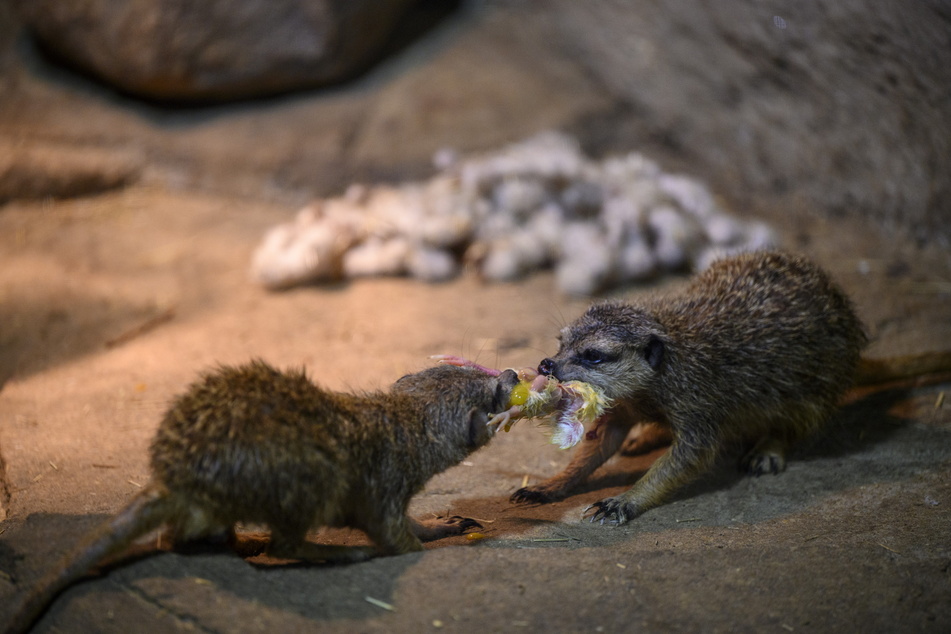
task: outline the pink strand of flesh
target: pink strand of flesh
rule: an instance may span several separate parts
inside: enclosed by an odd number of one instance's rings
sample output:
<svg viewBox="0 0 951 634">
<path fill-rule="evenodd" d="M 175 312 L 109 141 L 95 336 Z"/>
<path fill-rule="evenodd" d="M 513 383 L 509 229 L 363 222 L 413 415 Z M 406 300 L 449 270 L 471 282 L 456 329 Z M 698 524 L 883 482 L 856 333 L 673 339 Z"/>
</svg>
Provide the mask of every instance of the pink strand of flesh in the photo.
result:
<svg viewBox="0 0 951 634">
<path fill-rule="evenodd" d="M 501 374 L 502 370 L 491 368 L 477 363 L 456 355 L 432 355 L 430 358 L 442 363 L 464 367 L 470 367 L 481 371 L 491 376 L 497 376 Z M 536 392 L 541 391 L 549 380 L 548 376 L 539 374 L 534 369 L 528 368 L 522 368 L 517 371 L 520 380 L 532 380 L 531 390 Z"/>
<path fill-rule="evenodd" d="M 432 355 L 430 358 L 438 362 L 461 367 L 469 367 L 477 369 L 491 376 L 497 376 L 501 374 L 501 370 L 490 368 L 456 355 Z"/>
</svg>

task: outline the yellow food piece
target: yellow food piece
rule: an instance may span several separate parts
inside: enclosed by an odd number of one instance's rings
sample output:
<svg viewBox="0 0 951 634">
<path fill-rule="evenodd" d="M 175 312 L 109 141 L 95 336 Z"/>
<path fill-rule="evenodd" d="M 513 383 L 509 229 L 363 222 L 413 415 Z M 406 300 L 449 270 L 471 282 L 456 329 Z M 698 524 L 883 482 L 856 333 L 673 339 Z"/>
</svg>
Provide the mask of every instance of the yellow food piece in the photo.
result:
<svg viewBox="0 0 951 634">
<path fill-rule="evenodd" d="M 570 381 L 564 384 L 565 388 L 581 396 L 583 405 L 576 412 L 575 419 L 581 422 L 592 422 L 602 415 L 606 409 L 610 407 L 611 403 L 601 390 L 589 384 L 578 381 Z"/>
<path fill-rule="evenodd" d="M 474 532 L 476 533 L 470 533 L 465 536 L 468 541 L 474 541 L 483 539 L 488 536 L 483 533 Z"/>
<path fill-rule="evenodd" d="M 563 448 L 574 446 L 584 436 L 584 426 L 596 422 L 613 403 L 602 390 L 590 384 L 578 381 L 569 381 L 562 383 L 552 377 L 540 377 L 533 372 L 527 372 L 512 389 L 509 395 L 507 411 L 492 416 L 488 424 L 508 432 L 516 421 L 525 418 L 550 418 L 551 441 Z"/>
<path fill-rule="evenodd" d="M 508 403 L 509 407 L 523 405 L 529 400 L 531 393 L 531 382 L 522 380 L 512 389 Z"/>
<path fill-rule="evenodd" d="M 543 390 L 529 393 L 529 398 L 523 409 L 523 416 L 530 418 L 544 417 L 552 413 L 561 395 L 558 381 L 551 377 L 546 384 Z"/>
</svg>

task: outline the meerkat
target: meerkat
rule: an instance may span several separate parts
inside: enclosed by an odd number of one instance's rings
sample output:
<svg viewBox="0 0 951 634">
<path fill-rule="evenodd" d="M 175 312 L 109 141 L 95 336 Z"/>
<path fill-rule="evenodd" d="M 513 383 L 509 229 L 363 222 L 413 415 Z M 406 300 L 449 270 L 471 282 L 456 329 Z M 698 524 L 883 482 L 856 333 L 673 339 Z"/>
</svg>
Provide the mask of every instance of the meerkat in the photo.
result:
<svg viewBox="0 0 951 634">
<path fill-rule="evenodd" d="M 783 472 L 787 447 L 817 431 L 835 410 L 841 396 L 852 386 L 856 376 L 865 383 L 907 374 L 950 369 L 948 354 L 923 355 L 906 365 L 860 361 L 860 353 L 868 339 L 849 299 L 821 268 L 806 259 L 777 252 L 754 252 L 716 261 L 678 294 L 653 298 L 637 305 L 612 300 L 594 304 L 576 321 L 561 331 L 559 353 L 540 362 L 539 371 L 563 381 L 580 380 L 600 387 L 616 405 L 583 442 L 567 468 L 540 484 L 519 489 L 512 496 L 512 502 L 542 503 L 563 498 L 623 446 L 631 453 L 643 453 L 667 444 L 671 446 L 627 492 L 592 504 L 583 515 L 593 521 L 621 524 L 664 502 L 679 488 L 708 470 L 725 447 L 738 443 L 747 449 L 740 466 L 753 475 Z"/>
<path fill-rule="evenodd" d="M 176 543 L 206 538 L 233 538 L 235 522 L 264 524 L 271 530 L 266 553 L 277 558 L 321 562 L 358 562 L 376 555 L 395 555 L 423 549 L 421 542 L 463 532 L 479 523 L 459 516 L 419 521 L 406 516 L 407 504 L 432 476 L 458 463 L 488 442 L 494 431 L 486 421 L 505 406 L 518 378 L 513 370 L 491 376 L 470 368 L 440 366 L 402 377 L 387 391 L 357 395 L 325 391 L 310 381 L 302 370 L 280 372 L 262 361 L 235 367 L 223 367 L 204 376 L 174 401 L 161 422 L 150 448 L 151 481 L 127 506 L 93 533 L 34 587 L 6 632 L 26 631 L 59 593 L 105 559 L 121 553 L 136 539 L 164 525 L 170 528 Z M 364 531 L 376 547 L 320 545 L 305 540 L 306 532 L 317 527 L 352 527 Z"/>
</svg>

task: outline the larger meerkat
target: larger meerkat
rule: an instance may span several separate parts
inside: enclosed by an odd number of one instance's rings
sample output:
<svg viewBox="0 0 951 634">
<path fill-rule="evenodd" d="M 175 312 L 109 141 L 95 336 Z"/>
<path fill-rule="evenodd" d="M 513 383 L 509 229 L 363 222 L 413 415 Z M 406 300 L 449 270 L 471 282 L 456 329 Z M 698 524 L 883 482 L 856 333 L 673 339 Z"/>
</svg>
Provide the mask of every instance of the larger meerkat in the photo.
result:
<svg viewBox="0 0 951 634">
<path fill-rule="evenodd" d="M 777 473 L 785 469 L 785 452 L 792 443 L 815 432 L 831 415 L 844 392 L 852 386 L 857 372 L 864 383 L 886 378 L 897 368 L 860 362 L 860 352 L 868 341 L 849 299 L 822 269 L 804 258 L 773 252 L 757 252 L 719 260 L 676 295 L 653 298 L 637 306 L 613 300 L 593 305 L 580 319 L 561 331 L 559 352 L 539 364 L 539 371 L 563 381 L 580 380 L 599 386 L 617 405 L 584 442 L 563 472 L 540 484 L 518 490 L 511 496 L 514 502 L 545 502 L 563 498 L 620 448 L 634 425 L 639 425 L 640 436 L 632 438 L 634 450 L 646 451 L 670 442 L 670 450 L 658 458 L 629 491 L 593 504 L 584 514 L 593 521 L 623 523 L 662 503 L 677 489 L 708 469 L 724 447 L 739 443 L 748 448 L 740 464 L 752 474 Z M 947 368 L 947 355 L 934 355 L 922 365 L 905 368 L 911 373 Z"/>
<path fill-rule="evenodd" d="M 317 387 L 300 371 L 281 372 L 258 360 L 240 367 L 223 367 L 193 384 L 166 412 L 151 446 L 152 481 L 120 513 L 96 530 L 37 585 L 4 631 L 25 632 L 59 593 L 101 561 L 126 549 L 134 540 L 163 525 L 169 525 L 177 542 L 232 534 L 236 522 L 260 523 L 270 527 L 269 556 L 309 561 L 356 562 L 378 554 L 393 555 L 422 550 L 421 542 L 459 533 L 479 524 L 463 518 L 436 518 L 422 523 L 405 515 L 410 499 L 436 474 L 456 464 L 489 441 L 495 430 L 486 424 L 491 416 L 505 407 L 518 378 L 511 369 L 493 377 L 468 367 L 440 366 L 400 378 L 389 391 L 358 395 L 330 392 Z M 353 547 L 321 545 L 304 540 L 309 529 L 321 527 L 353 527 L 364 531 L 377 547 Z"/>
</svg>

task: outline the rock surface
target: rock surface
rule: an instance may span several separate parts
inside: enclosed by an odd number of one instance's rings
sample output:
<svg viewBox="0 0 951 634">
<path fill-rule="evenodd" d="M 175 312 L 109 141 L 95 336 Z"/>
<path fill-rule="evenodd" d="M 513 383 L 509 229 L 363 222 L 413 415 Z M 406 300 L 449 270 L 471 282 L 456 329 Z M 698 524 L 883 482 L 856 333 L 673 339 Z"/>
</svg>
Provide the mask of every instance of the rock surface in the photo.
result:
<svg viewBox="0 0 951 634">
<path fill-rule="evenodd" d="M 861 216 L 929 243 L 951 244 L 951 133 L 951 50 L 946 45 L 951 9 L 939 0 L 884 5 L 870 0 L 819 0 L 807 5 L 739 0 L 710 4 L 692 0 L 672 6 L 658 2 L 540 0 L 533 3 L 469 2 L 458 16 L 363 81 L 347 89 L 282 104 L 267 104 L 256 111 L 158 113 L 150 122 L 172 126 L 170 134 L 150 139 L 117 123 L 81 134 L 61 128 L 57 133 L 109 142 L 127 136 L 158 150 L 153 156 L 201 186 L 293 188 L 308 196 L 342 192 L 341 177 L 420 178 L 431 154 L 445 144 L 466 152 L 510 143 L 547 127 L 576 133 L 588 151 L 597 154 L 639 149 L 669 168 L 696 174 L 725 196 L 731 208 L 766 214 L 810 213 Z M 307 21 L 329 16 L 334 3 L 307 3 L 307 13 L 274 12 L 254 21 L 251 9 L 225 10 L 237 2 L 188 3 L 198 22 L 175 22 L 180 14 L 167 11 L 144 20 L 129 17 L 151 2 L 16 0 L 40 38 L 76 66 L 111 65 L 113 70 L 98 73 L 128 91 L 167 97 L 204 94 L 222 97 L 257 94 L 296 85 L 307 64 L 300 61 L 341 33 L 326 31 L 320 41 L 299 35 Z M 56 111 L 16 115 L 45 134 L 60 126 Z M 207 41 L 208 23 L 254 41 L 231 47 Z M 3 89 L 9 107 L 23 110 L 22 95 L 16 85 Z M 120 107 L 109 114 L 121 120 L 130 110 Z M 17 68 L 7 54 L 0 68 Z M 120 42 L 121 26 L 135 34 Z M 0 24 L 0 38 L 14 29 Z M 263 31 L 283 42 L 271 45 Z M 357 11 L 346 16 L 358 25 Z"/>
<path fill-rule="evenodd" d="M 509 504 L 512 491 L 561 471 L 572 453 L 558 450 L 534 424 L 522 421 L 467 461 L 434 479 L 410 506 L 412 515 L 457 514 L 480 519 L 485 539 L 451 538 L 427 545 L 426 551 L 353 565 L 303 566 L 262 558 L 246 562 L 223 549 L 197 554 L 163 552 L 125 560 L 64 592 L 34 632 L 55 632 L 154 632 L 563 632 L 947 632 L 951 623 L 948 576 L 951 511 L 951 406 L 935 407 L 948 383 L 861 395 L 841 410 L 825 435 L 799 448 L 779 477 L 746 478 L 737 473 L 733 456 L 667 504 L 618 529 L 580 521 L 583 508 L 628 487 L 660 453 L 612 459 L 580 492 L 559 503 L 535 506 Z M 148 478 L 148 444 L 170 400 L 207 367 L 261 357 L 281 367 L 301 367 L 325 388 L 355 391 L 376 389 L 429 364 L 433 353 L 456 353 L 497 366 L 530 366 L 556 349 L 558 327 L 579 315 L 589 303 L 559 297 L 551 273 L 514 283 L 482 285 L 471 275 L 441 286 L 400 279 L 367 279 L 334 288 L 309 288 L 274 294 L 247 282 L 245 266 L 263 230 L 287 215 L 281 205 L 137 186 L 75 200 L 11 202 L 0 209 L 0 382 L 0 437 L 12 499 L 0 528 L 0 624 L 29 587 L 93 526 L 127 502 Z M 938 255 L 883 236 L 863 222 L 790 219 L 778 227 L 782 235 L 809 238 L 803 250 L 826 266 L 852 296 L 873 337 L 874 356 L 933 349 L 951 339 L 951 305 L 947 284 L 951 269 Z M 313 538 L 338 545 L 364 543 L 359 531 L 326 531 Z M 633 301 L 659 289 L 624 292 Z M 154 539 L 145 539 L 139 553 L 156 551 Z M 367 601 L 366 596 L 395 606 L 391 612 Z M 683 282 L 669 278 L 663 293 Z"/>
<path fill-rule="evenodd" d="M 330 83 L 364 69 L 378 54 L 405 9 L 418 0 L 208 0 L 196 3 L 185 0 L 78 0 L 64 3 L 53 0 L 30 0 L 18 2 L 25 20 L 44 47 L 59 57 L 126 92 L 150 98 L 172 100 L 199 100 L 255 96 Z"/>
<path fill-rule="evenodd" d="M 725 189 L 736 199 L 837 214 L 860 214 L 875 222 L 912 231 L 917 238 L 951 244 L 951 93 L 950 4 L 937 0 L 909 3 L 827 0 L 805 3 L 747 0 L 666 3 L 658 0 L 632 3 L 619 0 L 579 3 L 568 0 L 551 0 L 549 12 L 565 45 L 575 51 L 575 58 L 624 103 L 637 135 L 660 139 L 711 174 L 715 190 Z"/>
<path fill-rule="evenodd" d="M 98 148 L 79 147 L 72 145 L 25 143 L 18 144 L 5 142 L 0 138 L 0 203 L 14 199 L 55 197 L 60 198 L 86 195 L 121 187 L 135 181 L 141 170 L 141 159 L 130 152 L 114 152 Z"/>
</svg>

